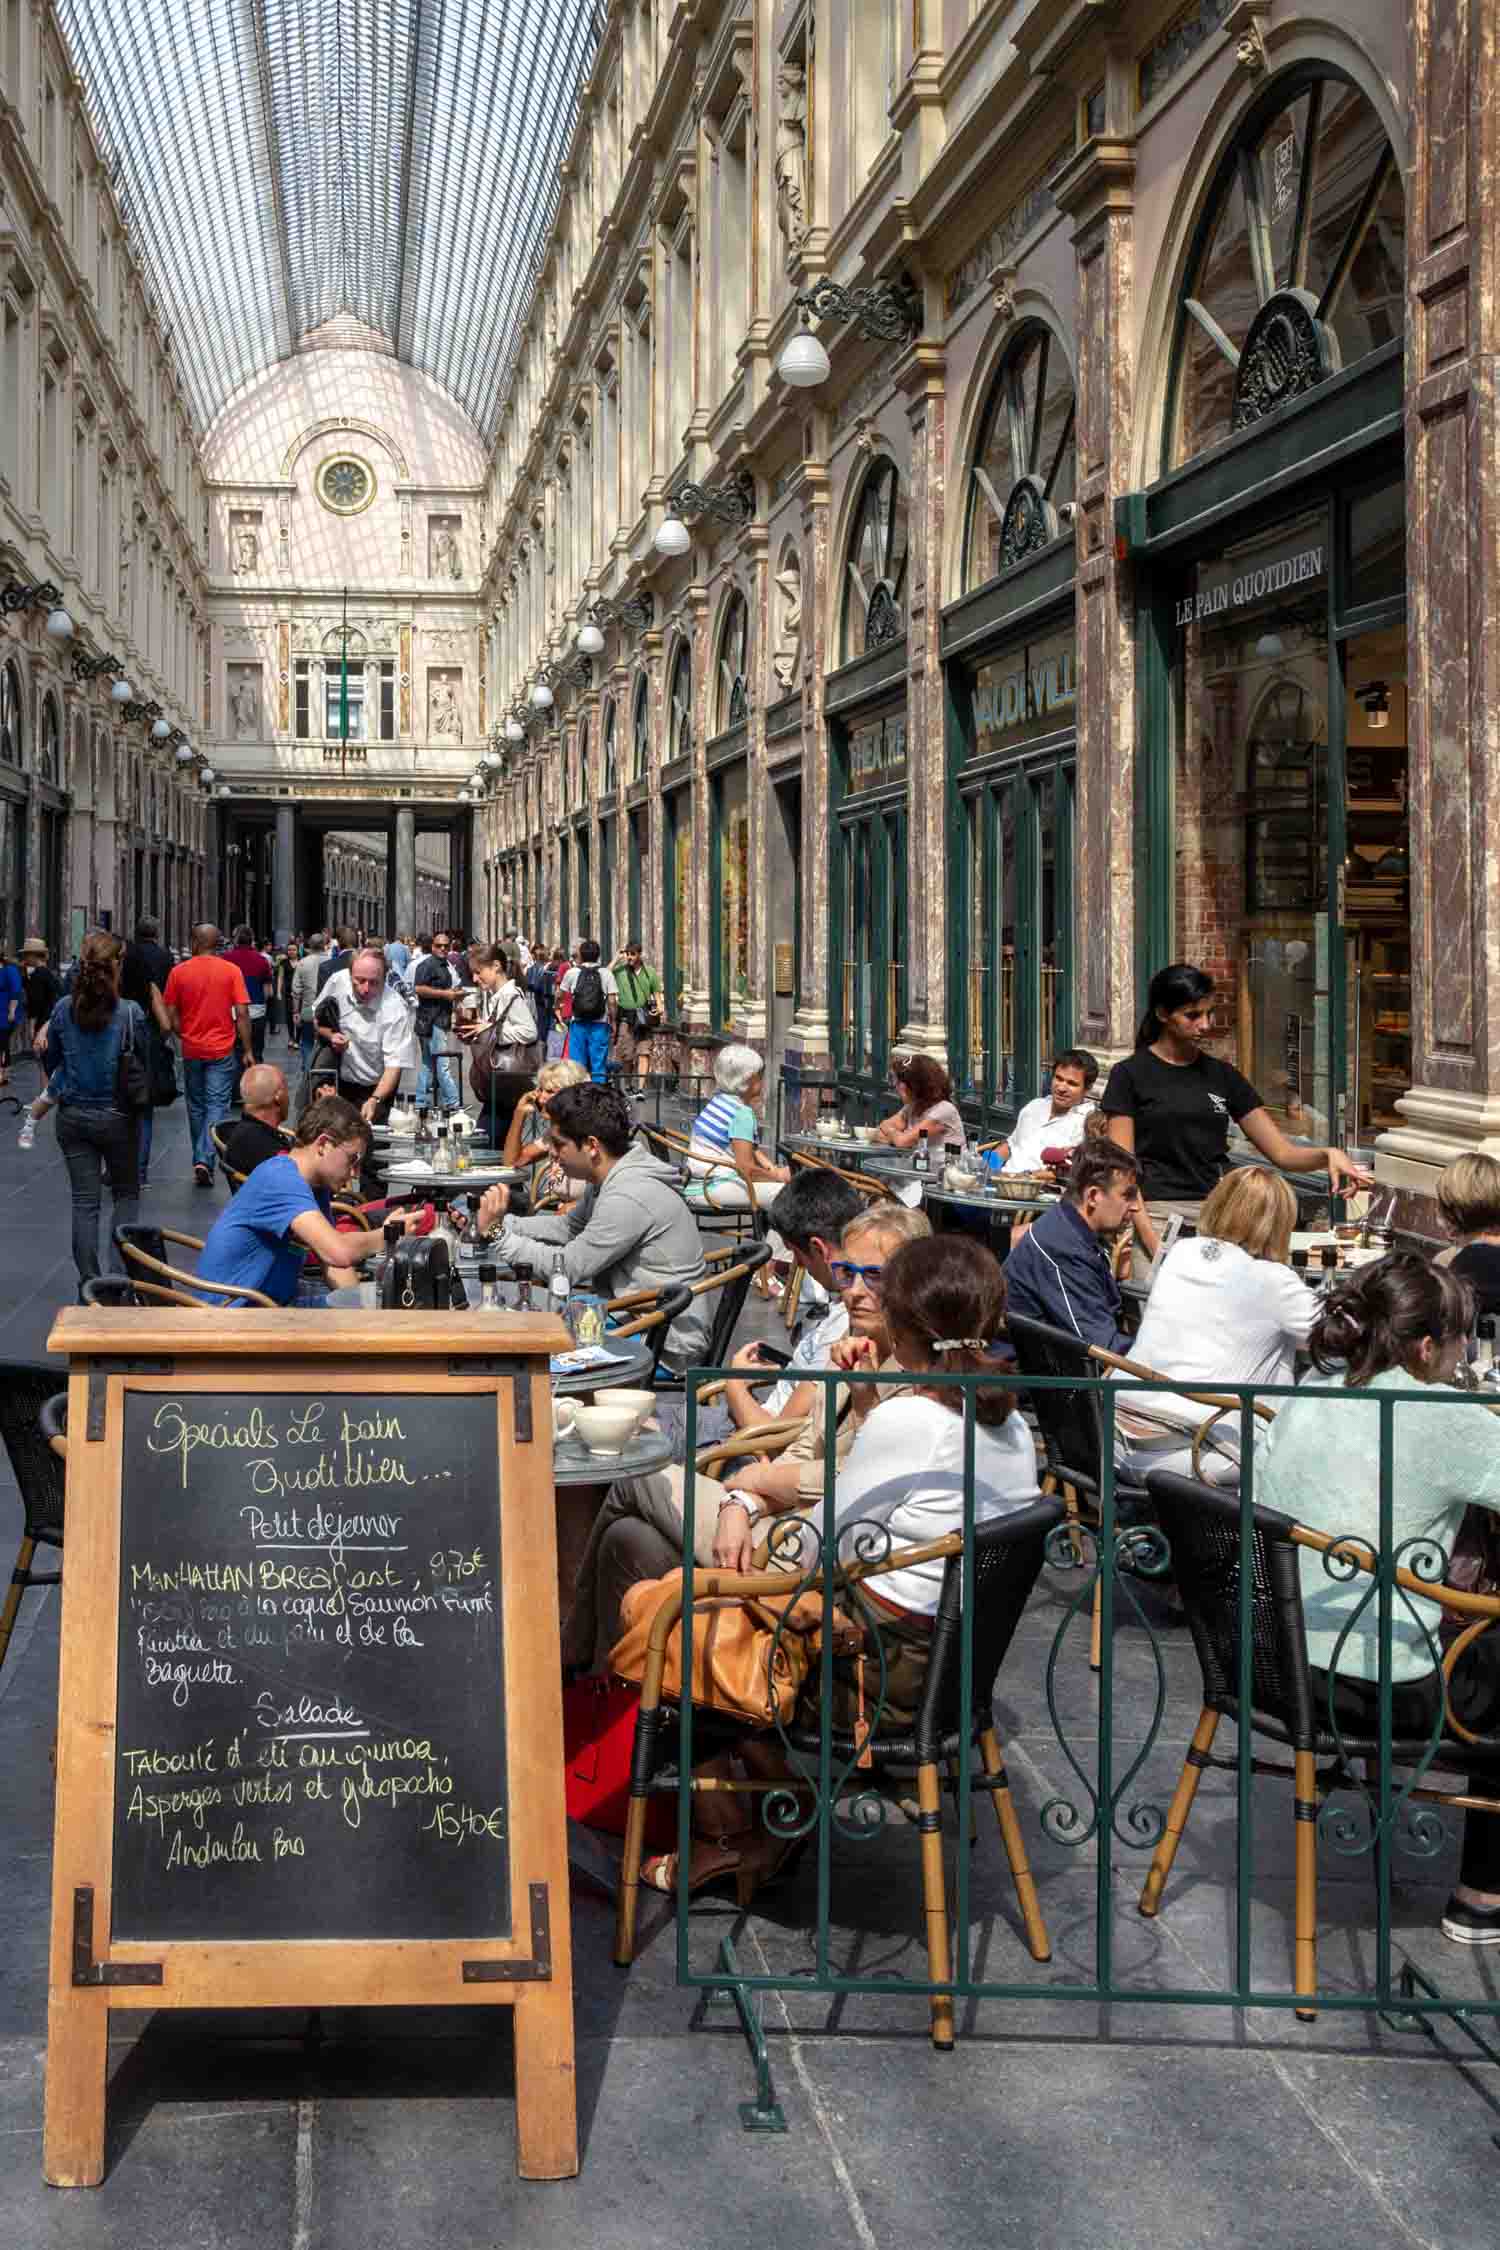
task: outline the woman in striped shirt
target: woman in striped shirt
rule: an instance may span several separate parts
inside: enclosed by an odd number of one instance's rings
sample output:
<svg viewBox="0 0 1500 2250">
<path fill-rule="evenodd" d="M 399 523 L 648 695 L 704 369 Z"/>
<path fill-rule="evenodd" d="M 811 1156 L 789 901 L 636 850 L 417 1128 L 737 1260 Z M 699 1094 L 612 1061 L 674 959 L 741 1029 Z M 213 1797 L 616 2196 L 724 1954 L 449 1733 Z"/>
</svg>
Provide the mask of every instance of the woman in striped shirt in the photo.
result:
<svg viewBox="0 0 1500 2250">
<path fill-rule="evenodd" d="M 755 1111 L 764 1094 L 764 1065 L 762 1057 L 748 1046 L 732 1044 L 718 1051 L 713 1072 L 718 1090 L 692 1124 L 690 1135 L 690 1172 L 705 1202 L 715 1209 L 748 1208 L 753 1203 L 768 1206 L 791 1176 L 788 1169 L 771 1163 L 759 1147 L 759 1126 Z"/>
</svg>

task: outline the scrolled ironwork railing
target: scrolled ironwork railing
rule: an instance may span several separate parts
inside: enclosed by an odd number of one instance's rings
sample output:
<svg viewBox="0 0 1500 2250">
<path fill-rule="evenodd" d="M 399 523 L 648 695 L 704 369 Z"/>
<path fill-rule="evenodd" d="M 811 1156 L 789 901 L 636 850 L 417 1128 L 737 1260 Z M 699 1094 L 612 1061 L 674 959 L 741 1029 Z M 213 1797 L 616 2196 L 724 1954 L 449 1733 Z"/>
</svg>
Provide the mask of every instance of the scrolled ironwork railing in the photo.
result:
<svg viewBox="0 0 1500 2250">
<path fill-rule="evenodd" d="M 1463 1391 L 1216 1386 L 1216 1421 L 1239 1417 L 1238 1481 L 1215 1501 L 1226 1528 L 1216 1569 L 1204 1580 L 1189 1546 L 1175 1554 L 1165 1487 L 1157 1510 L 1115 1464 L 1117 1411 L 1172 1386 L 1156 1381 L 1028 1375 L 996 1367 L 1023 1414 L 1044 1390 L 1096 1401 L 1102 1437 L 1096 1490 L 1074 1485 L 1068 1511 L 1045 1536 L 1039 1574 L 990 1681 L 975 1678 L 976 1637 L 996 1648 L 976 1570 L 977 1536 L 993 1512 L 977 1472 L 976 1377 L 923 1373 L 923 1392 L 955 1400 L 957 1469 L 944 1480 L 890 1463 L 891 1485 L 839 1511 L 837 1374 L 816 1370 L 824 1456 L 823 1502 L 775 1519 L 762 1561 L 822 1608 L 826 1631 L 794 1716 L 762 1731 L 780 1751 L 781 1777 L 748 1784 L 768 1835 L 806 1848 L 807 1864 L 777 1895 L 776 1922 L 804 1932 L 804 1943 L 754 1971 L 735 1955 L 704 1960 L 690 1899 L 678 1897 L 678 1980 L 704 1990 L 731 1988 L 746 2020 L 757 1990 L 899 1994 L 983 2003 L 1032 1998 L 1286 2011 L 1369 2010 L 1410 2029 L 1445 2016 L 1487 2048 L 1483 2019 L 1500 2014 L 1500 1996 L 1463 1970 L 1474 1956 L 1455 1946 L 1455 1974 L 1441 1988 L 1405 1943 L 1391 1894 L 1401 1863 L 1432 1878 L 1459 1825 L 1500 1803 L 1500 1599 L 1452 1585 L 1445 1537 L 1397 1538 L 1396 1486 L 1413 1459 L 1396 1446 L 1398 1416 L 1486 1411 Z M 914 1809 L 881 1765 L 888 1713 L 912 1725 L 890 1696 L 907 1629 L 880 1590 L 912 1550 L 892 1516 L 913 1484 L 944 1487 L 923 1522 L 950 1535 L 960 1595 L 948 1790 L 957 1824 L 946 1839 L 952 1974 L 901 1957 L 922 1946 L 921 1911 L 897 1938 L 883 1909 L 877 1946 L 861 1932 L 862 1869 L 931 1835 L 935 1815 Z M 1320 1396 L 1379 1419 L 1379 1476 L 1371 1490 L 1351 1488 L 1329 1531 L 1256 1512 L 1263 1451 L 1255 1410 Z M 1046 1858 L 1036 1883 L 1042 1912 L 1068 1916 L 1065 1963 L 1034 1957 L 1022 1975 L 1005 1958 L 1006 1902 L 981 1889 L 964 1838 L 977 1796 L 1000 1798 L 961 1714 L 997 1711 L 1016 1744 L 1018 1812 L 1029 1845 Z M 1344 1928 L 1335 1974 L 1318 1978 L 1302 1923 L 1308 1899 L 1269 1936 L 1261 1877 L 1275 1899 L 1294 1835 L 1299 1885 L 1315 1881 L 1318 1851 L 1369 1870 L 1357 1914 L 1340 1890 Z M 1217 1970 L 1198 1972 L 1169 1948 L 1138 1976 L 1121 1938 L 1121 1915 L 1169 1918 L 1190 1866 L 1192 1883 L 1222 1889 L 1226 1937 Z M 832 1625 L 837 1611 L 862 1634 L 859 1741 L 834 1721 L 840 1674 Z M 1308 1666 L 1299 1610 L 1325 1584 L 1343 1594 L 1325 1677 Z M 1193 1792 L 1212 1768 L 1226 1776 L 1234 1846 L 1225 1854 L 1221 1829 L 1193 1844 Z M 690 1851 L 696 1713 L 684 1703 L 675 1723 L 680 1852 Z M 683 1676 L 691 1664 L 696 1490 L 687 1480 Z M 1420 1735 L 1397 1729 L 1413 1665 L 1431 1701 Z M 1281 1722 L 1297 1697 L 1274 1663 L 1301 1665 L 1308 1743 Z M 685 1447 L 692 1458 L 700 1425 L 698 1392 L 713 1370 L 689 1375 Z M 1353 1725 L 1337 1689 L 1355 1682 L 1365 1716 Z M 1235 1733 L 1221 1756 L 1211 1749 L 1223 1713 Z M 872 1377 L 876 1390 L 911 1381 L 897 1370 Z"/>
</svg>

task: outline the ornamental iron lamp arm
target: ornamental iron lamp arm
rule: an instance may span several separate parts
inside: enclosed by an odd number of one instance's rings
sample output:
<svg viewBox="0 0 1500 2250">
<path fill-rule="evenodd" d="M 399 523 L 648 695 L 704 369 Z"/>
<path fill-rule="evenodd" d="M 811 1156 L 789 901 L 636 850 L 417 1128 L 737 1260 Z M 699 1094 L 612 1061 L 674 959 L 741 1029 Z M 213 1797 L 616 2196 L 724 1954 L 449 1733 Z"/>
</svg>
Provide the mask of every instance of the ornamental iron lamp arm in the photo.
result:
<svg viewBox="0 0 1500 2250">
<path fill-rule="evenodd" d="M 922 319 L 922 299 L 905 273 L 895 280 L 880 280 L 868 285 L 847 287 L 825 275 L 797 294 L 794 301 L 805 318 L 834 319 L 857 328 L 862 335 L 871 340 L 894 341 L 910 338 L 920 330 Z"/>
<path fill-rule="evenodd" d="M 668 493 L 666 505 L 669 513 L 689 521 L 701 514 L 725 523 L 742 526 L 753 520 L 755 512 L 755 490 L 753 480 L 747 472 L 741 472 L 714 485 L 700 485 L 687 480 Z"/>
<path fill-rule="evenodd" d="M 121 678 L 125 676 L 121 661 L 111 653 L 106 652 L 96 657 L 90 657 L 82 649 L 74 651 L 71 661 L 73 676 L 78 682 L 89 682 L 106 677 Z"/>
<path fill-rule="evenodd" d="M 0 614 L 18 615 L 28 610 L 47 611 L 46 630 L 50 636 L 59 640 L 70 640 L 74 631 L 73 619 L 62 605 L 62 591 L 53 581 L 46 580 L 32 584 L 11 576 L 0 587 Z"/>
</svg>

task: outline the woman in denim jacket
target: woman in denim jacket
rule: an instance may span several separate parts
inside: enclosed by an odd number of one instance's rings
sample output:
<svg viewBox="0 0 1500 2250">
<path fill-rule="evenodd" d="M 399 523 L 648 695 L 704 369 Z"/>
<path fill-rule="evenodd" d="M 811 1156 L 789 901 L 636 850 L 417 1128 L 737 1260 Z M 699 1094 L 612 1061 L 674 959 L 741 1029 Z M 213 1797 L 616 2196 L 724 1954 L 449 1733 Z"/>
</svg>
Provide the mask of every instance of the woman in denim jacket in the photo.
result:
<svg viewBox="0 0 1500 2250">
<path fill-rule="evenodd" d="M 112 1192 L 112 1226 L 130 1224 L 138 1217 L 138 1120 L 120 1106 L 117 1080 L 121 1052 L 128 1036 L 144 1063 L 149 1055 L 147 1024 L 139 1005 L 118 995 L 124 943 L 114 932 L 94 930 L 85 935 L 72 991 L 56 1004 L 47 1028 L 48 1097 L 58 1104 L 57 1138 L 69 1172 L 72 1195 L 72 1252 L 81 1283 L 100 1274 L 99 1225 L 105 1176 Z"/>
</svg>

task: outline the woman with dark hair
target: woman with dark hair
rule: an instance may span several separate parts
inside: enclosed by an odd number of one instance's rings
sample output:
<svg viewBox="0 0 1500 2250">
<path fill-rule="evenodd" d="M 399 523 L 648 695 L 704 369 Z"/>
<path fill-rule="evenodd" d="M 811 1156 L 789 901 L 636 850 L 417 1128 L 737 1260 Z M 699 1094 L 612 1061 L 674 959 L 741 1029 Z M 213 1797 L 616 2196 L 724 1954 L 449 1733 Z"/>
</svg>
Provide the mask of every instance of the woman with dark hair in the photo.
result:
<svg viewBox="0 0 1500 2250">
<path fill-rule="evenodd" d="M 1232 1066 L 1206 1051 L 1213 1033 L 1213 977 L 1191 964 L 1173 964 L 1154 975 L 1133 1055 L 1113 1066 L 1101 1103 L 1112 1139 L 1142 1160 L 1145 1211 L 1137 1220 L 1137 1266 L 1147 1266 L 1158 1248 L 1157 1224 L 1174 1212 L 1195 1224 L 1202 1204 L 1228 1166 L 1229 1129 L 1233 1122 L 1272 1165 L 1289 1172 L 1328 1171 L 1336 1193 L 1373 1186 L 1374 1180 L 1340 1149 L 1290 1140 L 1273 1121 L 1255 1088 Z"/>
<path fill-rule="evenodd" d="M 122 1051 L 129 1043 L 144 1069 L 150 1064 L 146 1017 L 137 1002 L 119 997 L 119 980 L 125 943 L 117 934 L 96 928 L 85 935 L 71 993 L 57 1002 L 47 1028 L 48 1098 L 58 1104 L 57 1136 L 69 1173 L 72 1196 L 72 1252 L 81 1282 L 100 1274 L 99 1226 L 104 1178 L 108 1179 L 112 1200 L 112 1227 L 133 1223 L 139 1210 L 137 1115 L 120 1104 L 119 1077 Z"/>
<path fill-rule="evenodd" d="M 904 1098 L 902 1108 L 878 1126 L 878 1139 L 890 1146 L 907 1150 L 924 1138 L 939 1143 L 939 1149 L 956 1145 L 961 1154 L 967 1146 L 963 1120 L 952 1098 L 952 1084 L 944 1067 L 932 1057 L 920 1054 L 900 1057 L 892 1066 L 892 1075 Z"/>
<path fill-rule="evenodd" d="M 1473 1296 L 1465 1281 L 1414 1252 L 1401 1251 L 1341 1278 L 1323 1303 L 1308 1340 L 1317 1386 L 1392 1396 L 1391 1552 L 1409 1568 L 1424 1544 L 1451 1557 L 1467 1506 L 1500 1513 L 1500 1421 L 1480 1402 L 1422 1413 L 1423 1394 L 1451 1398 L 1473 1314 Z M 1380 1408 L 1327 1398 L 1297 1397 L 1282 1405 L 1255 1480 L 1255 1499 L 1319 1531 L 1380 1545 Z M 1321 1553 L 1307 1550 L 1300 1560 L 1303 1609 L 1318 1712 L 1326 1715 L 1330 1672 L 1338 1722 L 1352 1733 L 1378 1726 L 1379 1610 L 1368 1575 L 1330 1572 Z M 1425 1738 L 1443 1707 L 1443 1680 L 1437 1667 L 1441 1611 L 1405 1590 L 1392 1603 L 1391 1652 L 1394 1733 Z M 1474 1813 L 1467 1819 L 1459 1883 L 1443 1912 L 1443 1932 L 1459 1944 L 1500 1944 L 1500 1817 Z M 1500 1698 L 1500 1648 L 1492 1631 L 1474 1644 L 1453 1681 L 1466 1725 L 1479 1735 L 1494 1734 Z M 1494 1798 L 1498 1793 L 1493 1766 L 1472 1780 L 1472 1793 Z"/>
</svg>

